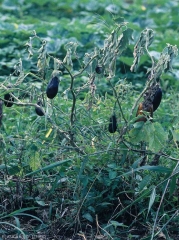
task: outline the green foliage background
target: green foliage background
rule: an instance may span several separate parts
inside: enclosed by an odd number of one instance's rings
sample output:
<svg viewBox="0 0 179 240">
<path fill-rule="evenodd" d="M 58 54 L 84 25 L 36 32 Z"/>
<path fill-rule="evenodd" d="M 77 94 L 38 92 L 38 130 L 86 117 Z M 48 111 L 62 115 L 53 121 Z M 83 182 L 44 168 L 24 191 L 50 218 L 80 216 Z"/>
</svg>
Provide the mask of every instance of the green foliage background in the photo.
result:
<svg viewBox="0 0 179 240">
<path fill-rule="evenodd" d="M 3 86 L 16 83 L 18 76 L 14 74 L 15 66 L 17 71 L 21 58 L 23 69 L 23 74 L 28 76 L 13 91 L 14 95 L 25 105 L 15 105 L 11 108 L 3 108 L 3 117 L 0 133 L 0 183 L 1 201 L 0 230 L 2 234 L 9 234 L 5 226 L 12 223 L 11 230 L 13 234 L 23 233 L 25 237 L 33 231 L 42 233 L 49 237 L 53 235 L 62 236 L 73 235 L 80 233 L 92 239 L 96 239 L 101 236 L 105 239 L 152 239 L 161 234 L 165 235 L 166 239 L 177 239 L 179 220 L 177 211 L 179 202 L 178 197 L 178 159 L 179 123 L 178 108 L 179 72 L 178 55 L 173 61 L 173 72 L 163 72 L 161 79 L 161 85 L 163 92 L 163 98 L 160 106 L 155 113 L 153 123 L 148 121 L 144 124 L 134 123 L 135 117 L 135 112 L 131 116 L 131 108 L 143 89 L 147 79 L 146 73 L 151 66 L 151 58 L 146 55 L 142 56 L 137 72 L 133 73 L 129 70 L 133 62 L 133 52 L 134 46 L 144 28 L 150 28 L 154 30 L 155 36 L 154 41 L 149 49 L 156 62 L 167 44 L 178 45 L 178 11 L 179 3 L 175 1 L 161 0 L 148 2 L 143 0 L 131 1 L 83 1 L 33 0 L 29 1 L 5 0 L 0 2 L 0 79 L 1 83 L 0 92 L 1 100 L 7 91 Z M 37 64 L 41 43 L 36 38 L 33 43 L 34 55 L 29 59 L 26 44 L 33 35 L 35 30 L 39 38 L 47 41 L 47 50 L 48 54 L 63 61 L 66 54 L 65 44 L 76 41 L 79 45 L 77 51 L 79 61 L 73 57 L 73 71 L 77 72 L 81 69 L 84 55 L 102 47 L 105 39 L 114 28 L 115 22 L 113 18 L 119 16 L 124 18 L 129 28 L 133 29 L 133 38 L 128 46 L 121 56 L 117 58 L 115 75 L 110 82 L 103 76 L 98 76 L 96 82 L 96 96 L 92 99 L 87 85 L 79 94 L 76 101 L 75 124 L 71 130 L 70 120 L 73 97 L 69 90 L 71 79 L 68 72 L 62 68 L 61 80 L 57 97 L 51 101 L 47 100 L 44 93 L 54 68 L 52 58 L 44 82 L 38 76 Z M 45 105 L 44 109 L 50 117 L 38 117 L 33 109 L 39 97 L 43 97 Z M 118 123 L 118 131 L 112 135 L 108 131 L 109 119 L 115 109 Z M 85 72 L 75 79 L 74 86 L 76 92 L 88 82 L 88 76 Z M 140 166 L 141 156 L 141 141 L 147 143 L 148 161 L 145 166 Z M 29 214 L 31 219 L 35 219 L 37 224 L 30 224 L 24 231 L 24 222 L 29 220 Z M 126 133 L 121 132 L 125 125 L 125 118 L 132 129 Z M 124 119 L 116 102 L 115 91 L 122 107 Z M 74 135 L 73 145 L 65 136 L 70 136 L 72 130 Z M 161 154 L 160 159 L 156 164 L 157 154 Z M 90 230 L 86 230 L 88 224 L 92 226 Z M 4 204 L 7 198 L 9 203 Z"/>
</svg>

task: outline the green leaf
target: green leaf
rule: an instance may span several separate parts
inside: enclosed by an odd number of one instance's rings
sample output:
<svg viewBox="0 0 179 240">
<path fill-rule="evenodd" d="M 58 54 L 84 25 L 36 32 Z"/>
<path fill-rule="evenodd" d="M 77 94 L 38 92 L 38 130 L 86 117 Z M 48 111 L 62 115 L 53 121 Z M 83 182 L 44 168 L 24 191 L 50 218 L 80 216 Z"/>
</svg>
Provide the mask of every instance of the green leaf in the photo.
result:
<svg viewBox="0 0 179 240">
<path fill-rule="evenodd" d="M 151 176 L 149 175 L 148 175 L 144 177 L 140 183 L 138 187 L 139 187 L 139 191 L 141 191 L 149 184 L 151 180 Z"/>
<path fill-rule="evenodd" d="M 48 0 L 31 0 L 31 2 L 36 3 L 38 5 L 42 6 L 46 4 L 47 2 L 48 4 Z"/>
<path fill-rule="evenodd" d="M 37 204 L 39 204 L 41 206 L 45 206 L 45 202 L 41 200 L 36 200 Z"/>
<path fill-rule="evenodd" d="M 158 166 L 153 166 L 145 165 L 147 166 L 138 167 L 140 168 L 132 169 L 132 170 L 121 175 L 119 177 L 132 174 L 135 172 L 142 170 L 154 171 L 162 173 L 171 173 L 171 169 L 167 168 L 168 167 Z"/>
<path fill-rule="evenodd" d="M 70 161 L 72 161 L 72 159 L 67 159 L 65 160 L 59 161 L 48 165 L 42 168 L 36 170 L 25 175 L 26 176 L 30 176 L 35 174 L 39 172 L 49 170 L 61 165 Z"/>
<path fill-rule="evenodd" d="M 32 170 L 34 171 L 38 169 L 41 165 L 41 163 L 40 159 L 39 152 L 33 152 L 30 154 L 32 154 L 30 158 L 29 164 Z"/>
<path fill-rule="evenodd" d="M 155 186 L 150 196 L 149 206 L 148 209 L 148 214 L 155 200 L 156 194 L 156 189 Z"/>
<path fill-rule="evenodd" d="M 168 138 L 168 133 L 165 132 L 160 123 L 156 122 L 157 123 L 153 123 L 149 121 L 148 121 L 144 124 L 138 123 L 140 124 L 135 123 L 134 126 L 134 127 L 129 133 L 130 140 L 131 142 L 136 144 L 137 142 L 144 141 L 147 143 L 148 143 L 148 150 L 150 150 L 156 152 L 160 151 L 163 147 L 165 144 Z"/>
<path fill-rule="evenodd" d="M 116 163 L 111 163 L 107 165 L 109 168 L 116 169 L 117 166 Z"/>
<path fill-rule="evenodd" d="M 123 226 L 127 227 L 127 226 L 123 224 L 125 223 L 120 223 L 116 221 L 112 220 L 110 222 L 116 229 L 116 227 L 120 227 L 122 226 L 125 227 Z"/>
<path fill-rule="evenodd" d="M 24 240 L 28 239 L 25 233 L 23 232 L 25 231 L 23 231 L 19 228 L 15 226 L 15 225 L 8 222 L 0 222 L 1 225 L 7 225 L 12 227 L 22 234 L 24 239 L 26 239 Z"/>
<path fill-rule="evenodd" d="M 85 213 L 85 215 L 84 213 L 82 217 L 88 220 L 88 221 L 93 222 L 93 218 L 90 213 Z"/>
<path fill-rule="evenodd" d="M 133 124 L 134 128 L 138 128 L 141 129 L 144 125 L 145 123 L 142 121 L 138 121 L 140 122 L 136 122 Z"/>
<path fill-rule="evenodd" d="M 81 183 L 85 189 L 85 186 L 86 188 L 89 180 L 89 177 L 84 175 L 81 175 L 80 177 Z"/>
<path fill-rule="evenodd" d="M 179 129 L 175 129 L 177 130 L 172 130 L 172 134 L 173 134 L 174 141 L 179 141 Z"/>
<path fill-rule="evenodd" d="M 150 124 L 146 126 L 147 128 L 147 132 L 149 143 L 149 150 L 156 152 L 159 152 L 165 145 L 168 138 L 168 133 L 165 132 L 160 123 L 156 122 L 157 123 Z"/>
<path fill-rule="evenodd" d="M 122 33 L 122 37 L 120 43 L 120 54 L 124 51 L 129 44 L 129 41 L 131 38 L 133 31 L 133 30 L 129 28 L 127 29 Z"/>
<path fill-rule="evenodd" d="M 40 221 L 42 225 L 43 223 L 43 221 L 39 218 L 31 214 L 21 213 L 22 214 L 17 214 L 15 215 L 23 216 L 27 216 L 35 219 L 39 221 L 39 223 Z"/>
<path fill-rule="evenodd" d="M 105 206 L 114 205 L 111 203 L 107 202 L 103 202 L 97 205 L 98 206 Z"/>
<path fill-rule="evenodd" d="M 143 160 L 143 156 L 141 157 L 135 161 L 132 165 L 132 168 L 135 169 L 139 166 L 139 163 Z"/>
<path fill-rule="evenodd" d="M 116 221 L 111 220 L 104 228 L 105 229 L 107 229 L 111 227 L 112 226 L 116 229 L 118 227 L 127 227 L 127 226 L 123 224 L 125 223 L 120 223 Z"/>
<path fill-rule="evenodd" d="M 177 179 L 176 181 L 176 175 L 174 175 L 171 179 L 171 181 L 169 187 L 169 193 L 171 197 L 174 192 L 177 186 L 176 183 Z"/>
<path fill-rule="evenodd" d="M 137 125 L 137 123 L 135 124 L 133 129 L 131 131 L 130 129 L 129 135 L 131 143 L 134 143 L 135 144 L 146 140 L 146 132 L 143 122 L 139 122 Z"/>
<path fill-rule="evenodd" d="M 117 172 L 115 171 L 109 171 L 109 177 L 111 180 L 115 178 L 116 178 L 117 174 Z"/>
<path fill-rule="evenodd" d="M 120 61 L 129 66 L 131 66 L 133 62 L 133 58 L 129 57 L 121 56 L 120 59 Z"/>
<path fill-rule="evenodd" d="M 11 164 L 10 169 L 9 167 L 8 171 L 10 175 L 14 175 L 20 172 L 21 170 L 21 168 L 17 165 L 15 164 Z"/>
<path fill-rule="evenodd" d="M 20 223 L 19 218 L 18 218 L 14 216 L 15 222 L 17 227 L 20 228 Z"/>
</svg>

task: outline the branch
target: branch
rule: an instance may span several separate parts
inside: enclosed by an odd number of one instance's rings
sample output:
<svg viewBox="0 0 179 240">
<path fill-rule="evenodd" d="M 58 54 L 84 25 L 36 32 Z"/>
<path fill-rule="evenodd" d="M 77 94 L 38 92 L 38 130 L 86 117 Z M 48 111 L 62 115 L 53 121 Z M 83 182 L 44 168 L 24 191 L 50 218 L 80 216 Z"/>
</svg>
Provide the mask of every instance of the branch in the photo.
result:
<svg viewBox="0 0 179 240">
<path fill-rule="evenodd" d="M 72 127 L 74 123 L 75 112 L 74 114 L 75 110 L 76 98 L 74 91 L 73 92 L 74 78 L 75 78 L 74 75 L 72 75 L 69 69 L 63 64 L 64 67 L 69 74 L 71 78 L 71 81 L 70 90 L 72 94 L 73 101 L 71 111 L 70 122 Z"/>
<path fill-rule="evenodd" d="M 98 57 L 98 54 L 95 54 L 90 60 L 84 67 L 82 70 L 72 76 L 75 78 L 79 76 L 86 70 L 89 65 L 94 59 Z"/>
<path fill-rule="evenodd" d="M 95 54 L 90 60 L 84 67 L 82 70 L 77 73 L 73 75 L 71 72 L 65 65 L 62 61 L 50 55 L 47 55 L 52 58 L 61 65 L 62 65 L 69 74 L 71 78 L 71 81 L 70 90 L 72 94 L 73 104 L 72 102 L 71 114 L 70 118 L 71 126 L 75 125 L 74 124 L 75 110 L 76 98 L 73 88 L 74 83 L 74 79 L 82 74 L 93 60 L 97 57 L 98 57 L 98 54 Z"/>
<path fill-rule="evenodd" d="M 127 121 L 123 113 L 121 105 L 118 98 L 117 93 L 110 80 L 109 81 L 109 82 L 114 92 L 117 102 L 118 103 L 121 114 L 124 120 L 126 125 L 127 125 L 128 122 Z"/>
<path fill-rule="evenodd" d="M 40 106 L 38 104 L 30 103 L 14 102 L 13 103 L 14 105 L 21 106 L 32 106 L 37 107 L 44 111 L 44 109 Z M 1 100 L 5 102 L 10 102 L 10 103 L 13 101 L 4 100 L 4 99 L 0 97 L 0 101 Z M 19 101 L 21 101 L 17 99 L 19 98 L 17 98 L 11 93 L 12 96 L 15 97 L 16 100 Z"/>
<path fill-rule="evenodd" d="M 69 133 L 66 132 L 59 129 L 58 127 L 48 115 L 47 118 L 47 119 L 57 131 L 58 133 L 68 140 L 71 145 L 72 146 L 73 146 L 75 151 L 78 153 L 83 154 L 81 155 L 86 155 L 86 153 L 78 147 L 75 143 L 71 137 L 70 139 Z"/>
</svg>

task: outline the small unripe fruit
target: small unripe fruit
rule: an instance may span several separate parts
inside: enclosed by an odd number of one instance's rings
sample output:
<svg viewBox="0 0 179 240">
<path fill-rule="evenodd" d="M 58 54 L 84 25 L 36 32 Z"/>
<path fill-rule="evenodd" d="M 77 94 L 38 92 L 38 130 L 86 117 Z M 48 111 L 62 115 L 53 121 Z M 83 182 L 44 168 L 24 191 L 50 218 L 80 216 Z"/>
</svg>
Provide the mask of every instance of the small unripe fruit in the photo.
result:
<svg viewBox="0 0 179 240">
<path fill-rule="evenodd" d="M 39 107 L 35 107 L 35 111 L 37 115 L 42 116 L 44 116 L 44 112 L 41 110 L 40 106 L 42 106 L 42 104 L 40 100 L 39 102 L 38 100 L 37 105 L 39 105 Z"/>
<path fill-rule="evenodd" d="M 58 91 L 59 80 L 57 76 L 56 76 L 52 78 L 50 82 L 49 82 L 47 86 L 46 93 L 48 98 L 52 99 L 57 95 Z"/>
<path fill-rule="evenodd" d="M 7 100 L 7 101 L 4 101 L 4 104 L 6 107 L 12 107 L 14 101 L 14 97 L 12 97 L 10 93 L 7 93 L 4 95 L 4 100 Z M 9 101 L 8 103 L 7 101 Z"/>
<path fill-rule="evenodd" d="M 98 65 L 97 65 L 95 69 L 95 70 L 97 74 L 101 74 L 103 71 L 103 67 Z"/>
</svg>

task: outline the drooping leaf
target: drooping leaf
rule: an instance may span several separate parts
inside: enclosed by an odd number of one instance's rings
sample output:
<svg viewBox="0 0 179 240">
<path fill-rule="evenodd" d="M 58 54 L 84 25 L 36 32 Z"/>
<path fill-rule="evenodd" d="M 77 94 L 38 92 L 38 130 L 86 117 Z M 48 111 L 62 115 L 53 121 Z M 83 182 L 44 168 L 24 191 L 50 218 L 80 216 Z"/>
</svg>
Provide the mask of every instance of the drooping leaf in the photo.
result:
<svg viewBox="0 0 179 240">
<path fill-rule="evenodd" d="M 134 73 L 137 69 L 140 61 L 140 57 L 144 54 L 144 52 L 148 50 L 148 48 L 151 44 L 153 41 L 154 37 L 154 33 L 152 29 L 146 29 L 142 31 L 139 39 L 134 48 L 134 53 L 133 51 L 134 58 L 133 65 L 132 63 L 131 69 L 132 73 L 134 70 Z"/>
<path fill-rule="evenodd" d="M 119 43 L 120 53 L 118 54 L 121 54 L 126 48 L 129 44 L 129 40 L 131 39 L 133 31 L 133 30 L 129 28 L 125 30 L 122 35 Z"/>
</svg>

